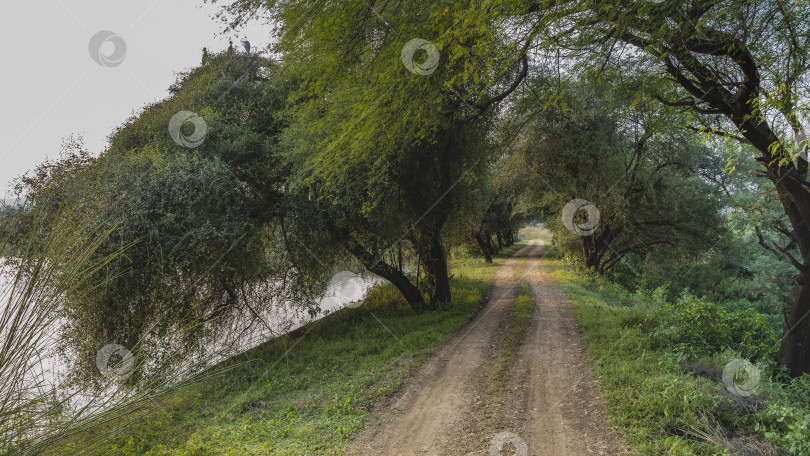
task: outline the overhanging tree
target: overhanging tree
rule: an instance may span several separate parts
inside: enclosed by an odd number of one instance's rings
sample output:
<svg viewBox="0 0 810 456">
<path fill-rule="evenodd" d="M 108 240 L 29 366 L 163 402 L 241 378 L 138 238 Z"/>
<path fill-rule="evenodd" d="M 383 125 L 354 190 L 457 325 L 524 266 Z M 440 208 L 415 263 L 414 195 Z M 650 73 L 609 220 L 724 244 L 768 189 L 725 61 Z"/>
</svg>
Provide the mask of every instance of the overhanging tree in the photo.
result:
<svg viewBox="0 0 810 456">
<path fill-rule="evenodd" d="M 555 243 L 572 255 L 581 256 L 584 266 L 598 273 L 608 270 L 630 253 L 643 254 L 665 245 L 694 250 L 710 247 L 718 233 L 720 226 L 718 188 L 697 177 L 707 154 L 704 146 L 688 141 L 686 133 L 667 129 L 673 117 L 657 112 L 649 104 L 628 108 L 626 103 L 611 102 L 608 95 L 620 92 L 615 86 L 570 85 L 557 97 L 554 104 L 537 112 L 535 97 L 522 99 L 510 115 L 527 120 L 507 156 L 499 166 L 499 185 L 503 192 L 512 196 L 525 212 L 542 214 L 555 235 Z M 575 199 L 587 200 L 599 211 L 588 215 L 564 212 L 562 208 Z M 542 77 L 530 83 L 534 94 L 557 90 L 555 86 Z M 570 232 L 564 220 L 565 216 L 577 218 L 568 221 L 583 224 L 591 216 L 590 225 L 576 233 Z"/>
<path fill-rule="evenodd" d="M 810 35 L 810 6 L 805 2 L 735 0 L 689 1 L 612 1 L 552 2 L 547 9 L 535 8 L 540 19 L 556 25 L 553 29 L 554 44 L 586 55 L 601 54 L 597 70 L 613 64 L 623 68 L 645 68 L 654 71 L 647 93 L 665 105 L 690 110 L 695 119 L 689 128 L 750 144 L 757 152 L 764 174 L 772 182 L 790 225 L 787 245 L 795 244 L 795 250 L 775 245 L 798 271 L 796 296 L 782 339 L 779 360 L 788 367 L 793 375 L 810 372 L 810 272 L 810 183 L 807 178 L 806 133 L 808 86 Z"/>
<path fill-rule="evenodd" d="M 642 97 L 655 96 L 666 105 L 691 109 L 696 118 L 692 128 L 753 144 L 788 217 L 797 248 L 793 251 L 779 247 L 799 272 L 797 296 L 784 335 L 779 359 L 795 373 L 810 372 L 810 357 L 802 347 L 810 346 L 810 284 L 806 265 L 810 255 L 810 227 L 805 223 L 810 212 L 810 195 L 806 179 L 807 161 L 800 156 L 807 146 L 803 124 L 806 119 L 808 34 L 810 4 L 775 1 L 731 0 L 652 1 L 592 0 L 507 1 L 457 2 L 447 8 L 424 1 L 377 2 L 343 2 L 238 0 L 226 8 L 234 24 L 263 7 L 281 24 L 280 51 L 314 75 L 309 93 L 328 93 L 337 77 L 353 77 L 359 68 L 371 68 L 382 62 L 380 50 L 391 48 L 398 31 L 408 37 L 433 35 L 444 55 L 456 62 L 464 62 L 450 81 L 482 80 L 490 84 L 508 74 L 518 83 L 528 72 L 529 59 L 556 58 L 562 71 L 584 69 L 597 72 L 617 66 L 626 71 L 650 70 L 654 72 L 642 88 Z M 469 106 L 487 105 L 484 92 L 454 90 Z M 421 92 L 421 88 L 409 87 L 411 94 Z M 393 73 L 382 71 L 382 82 Z"/>
<path fill-rule="evenodd" d="M 245 325 L 260 324 L 259 314 L 286 300 L 311 309 L 326 284 L 335 256 L 331 250 L 288 241 L 283 218 L 287 213 L 303 210 L 283 192 L 288 173 L 277 141 L 283 125 L 280 115 L 289 87 L 270 62 L 253 55 L 225 53 L 211 56 L 205 64 L 181 76 L 168 98 L 147 107 L 112 134 L 109 148 L 97 159 L 82 151 L 80 143 L 69 145 L 71 150 L 62 160 L 46 163 L 20 181 L 19 188 L 46 221 L 64 205 L 86 223 L 116 226 L 96 252 L 102 256 L 134 243 L 125 256 L 117 257 L 97 278 L 106 285 L 89 290 L 80 300 L 70 300 L 63 305 L 66 318 L 65 347 L 74 355 L 76 380 L 93 381 L 96 376 L 95 357 L 100 347 L 113 342 L 125 345 L 152 372 L 137 372 L 156 375 L 177 366 L 177 360 L 204 360 L 212 336 L 238 343 L 240 332 L 228 333 L 229 325 L 235 321 Z M 183 147 L 170 135 L 170 119 L 180 111 L 196 112 L 206 123 L 206 137 L 194 150 Z M 308 254 L 313 250 L 318 252 L 319 262 Z M 191 135 L 185 124 L 180 132 Z M 45 233 L 50 224 L 42 223 Z"/>
<path fill-rule="evenodd" d="M 387 4 L 354 0 L 341 2 L 299 1 L 258 2 L 247 0 L 230 3 L 226 8 L 236 23 L 259 8 L 269 13 L 278 26 L 278 41 L 273 50 L 283 56 L 286 68 L 303 82 L 292 100 L 302 104 L 308 118 L 296 132 L 294 149 L 306 157 L 300 182 L 317 182 L 317 198 L 331 199 L 346 211 L 355 211 L 364 220 L 353 227 L 376 226 L 345 245 L 351 250 L 363 245 L 364 264 L 376 264 L 386 254 L 379 239 L 407 240 L 427 272 L 432 305 L 451 299 L 442 229 L 469 192 L 476 175 L 486 169 L 488 148 L 483 144 L 499 103 L 516 88 L 528 70 L 525 45 L 515 49 L 504 42 L 510 30 L 521 37 L 531 37 L 537 30 L 504 23 L 488 26 L 485 11 L 476 20 L 483 28 L 465 27 L 467 11 L 478 7 L 474 1 L 449 7 L 421 0 Z M 347 179 L 360 180 L 364 198 L 359 206 L 344 205 L 339 196 L 351 187 Z M 425 71 L 409 71 L 410 56 L 419 66 L 429 58 L 433 66 Z M 422 50 L 408 55 L 407 48 L 413 39 L 424 39 Z M 396 235 L 383 230 L 392 214 L 399 227 Z M 388 209 L 393 202 L 400 207 Z"/>
</svg>

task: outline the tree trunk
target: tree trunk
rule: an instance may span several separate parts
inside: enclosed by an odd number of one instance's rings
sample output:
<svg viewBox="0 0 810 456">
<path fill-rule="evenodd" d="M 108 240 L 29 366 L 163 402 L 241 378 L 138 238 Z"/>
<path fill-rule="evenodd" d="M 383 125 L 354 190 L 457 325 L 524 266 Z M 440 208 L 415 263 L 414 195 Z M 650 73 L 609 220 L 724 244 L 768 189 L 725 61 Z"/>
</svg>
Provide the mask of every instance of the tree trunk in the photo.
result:
<svg viewBox="0 0 810 456">
<path fill-rule="evenodd" d="M 783 334 L 778 361 L 788 367 L 792 376 L 796 377 L 804 373 L 810 372 L 810 357 L 807 352 L 810 348 L 810 284 L 805 282 L 809 279 L 803 272 L 798 278 L 799 288 Z"/>
<path fill-rule="evenodd" d="M 778 158 L 785 153 L 782 147 L 773 148 L 772 145 L 778 143 L 779 139 L 770 128 L 764 125 L 756 125 L 748 119 L 733 119 L 745 137 L 758 149 L 767 171 L 768 178 L 773 182 L 781 203 L 790 222 L 802 261 L 792 257 L 786 250 L 781 251 L 799 272 L 797 280 L 798 288 L 782 337 L 778 361 L 787 367 L 793 376 L 798 376 L 804 373 L 810 373 L 810 311 L 810 287 L 808 273 L 808 264 L 810 264 L 810 227 L 805 220 L 810 220 L 810 192 L 801 182 L 805 179 L 798 172 L 792 162 L 780 165 Z"/>
<path fill-rule="evenodd" d="M 417 286 L 412 283 L 402 271 L 382 261 L 375 259 L 373 255 L 357 243 L 352 243 L 348 246 L 348 250 L 371 272 L 380 276 L 388 281 L 397 288 L 413 310 L 416 312 L 422 312 L 426 307 L 425 301 Z"/>
<path fill-rule="evenodd" d="M 487 233 L 486 236 L 487 243 L 489 247 L 491 252 L 494 254 L 498 252 L 499 252 L 499 248 L 497 248 L 497 243 L 493 241 L 493 236 L 491 233 Z"/>
<path fill-rule="evenodd" d="M 499 250 L 503 249 L 504 245 L 503 237 L 501 233 L 502 232 L 496 232 L 496 236 Z"/>
<path fill-rule="evenodd" d="M 592 271 L 596 271 L 598 266 L 598 257 L 596 245 L 596 238 L 593 234 L 588 236 L 582 236 L 582 243 L 583 261 L 586 268 Z"/>
<path fill-rule="evenodd" d="M 446 256 L 439 234 L 431 238 L 428 248 L 427 257 L 425 261 L 425 265 L 428 276 L 428 282 L 434 289 L 430 302 L 431 306 L 435 308 L 440 303 L 446 303 L 451 301 L 451 294 Z"/>
<path fill-rule="evenodd" d="M 488 249 L 480 233 L 473 232 L 469 234 L 471 238 L 475 243 L 479 250 L 482 254 L 487 264 L 488 263 L 492 263 L 493 261 L 491 253 Z"/>
<path fill-rule="evenodd" d="M 810 202 L 810 195 L 806 188 L 791 178 L 792 177 L 773 179 L 778 194 L 793 229 L 795 238 L 801 255 L 801 263 L 787 254 L 785 255 L 800 272 L 796 281 L 798 285 L 793 306 L 789 314 L 783 334 L 778 360 L 782 364 L 788 368 L 792 376 L 799 376 L 804 373 L 810 373 L 810 315 L 810 288 L 807 265 L 810 264 L 810 233 L 805 216 L 810 213 L 807 209 Z"/>
<path fill-rule="evenodd" d="M 483 235 L 484 243 L 491 255 L 495 253 L 495 251 L 493 247 L 491 239 L 491 235 L 488 233 L 483 233 Z"/>
<path fill-rule="evenodd" d="M 408 303 L 412 310 L 419 312 L 423 311 L 426 307 L 424 299 L 416 286 L 399 270 L 391 267 L 384 263 L 381 263 L 368 270 L 374 273 L 385 279 L 397 288 Z"/>
</svg>

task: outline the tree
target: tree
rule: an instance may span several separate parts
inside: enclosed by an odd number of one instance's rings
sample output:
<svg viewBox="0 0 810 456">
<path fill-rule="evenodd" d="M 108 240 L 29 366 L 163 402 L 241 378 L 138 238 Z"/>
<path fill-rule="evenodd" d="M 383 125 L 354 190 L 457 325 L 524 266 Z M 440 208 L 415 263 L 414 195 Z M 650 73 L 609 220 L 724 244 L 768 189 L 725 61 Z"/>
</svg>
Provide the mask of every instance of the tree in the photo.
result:
<svg viewBox="0 0 810 456">
<path fill-rule="evenodd" d="M 410 147 L 391 137 L 388 144 L 376 148 L 376 154 L 353 153 L 343 149 L 333 152 L 335 147 L 317 140 L 328 128 L 305 113 L 314 108 L 311 103 L 301 108 L 298 115 L 304 115 L 286 133 L 287 143 L 301 169 L 291 184 L 294 192 L 303 192 L 307 198 L 317 201 L 322 222 L 309 225 L 356 257 L 365 268 L 389 281 L 397 287 L 414 310 L 421 311 L 449 301 L 451 297 L 446 255 L 445 229 L 449 220 L 464 217 L 470 211 L 466 202 L 480 175 L 468 172 L 487 156 L 488 150 L 485 135 L 488 130 L 475 121 L 461 127 L 449 127 L 435 136 L 435 142 Z M 351 120 L 334 111 L 335 107 L 323 107 L 316 116 L 340 128 Z M 427 277 L 429 303 L 425 302 L 415 283 L 418 279 L 407 272 L 424 267 Z M 415 262 L 402 262 L 403 249 Z M 312 165 L 313 161 L 322 161 L 328 163 Z M 308 236 L 319 236 L 314 231 Z"/>
<path fill-rule="evenodd" d="M 554 233 L 556 242 L 564 251 L 581 256 L 585 267 L 599 273 L 609 270 L 630 253 L 644 254 L 665 245 L 694 250 L 711 246 L 720 229 L 718 188 L 696 177 L 707 153 L 704 147 L 690 142 L 681 134 L 665 129 L 672 118 L 643 105 L 627 108 L 625 104 L 612 102 L 608 96 L 620 92 L 618 87 L 572 85 L 556 98 L 555 104 L 537 112 L 534 98 L 522 100 L 511 115 L 527 119 L 508 156 L 499 169 L 501 189 L 519 202 L 525 212 L 540 212 Z M 556 89 L 549 81 L 539 78 L 530 83 L 536 93 Z"/>
<path fill-rule="evenodd" d="M 776 246 L 798 271 L 796 296 L 783 336 L 779 359 L 795 376 L 810 371 L 810 356 L 804 348 L 810 346 L 810 283 L 807 264 L 810 257 L 810 184 L 807 179 L 807 141 L 804 124 L 807 120 L 808 78 L 810 63 L 808 59 L 810 6 L 803 2 L 789 4 L 781 1 L 716 0 L 710 1 L 621 2 L 617 1 L 558 2 L 553 8 L 537 13 L 545 21 L 556 24 L 555 40 L 565 48 L 600 52 L 605 56 L 598 64 L 651 69 L 657 77 L 650 82 L 651 95 L 664 105 L 688 110 L 695 116 L 691 129 L 736 140 L 752 146 L 767 178 L 771 181 L 789 221 L 788 246 L 796 245 L 795 250 Z"/>
<path fill-rule="evenodd" d="M 278 136 L 284 126 L 281 115 L 289 84 L 269 62 L 251 54 L 209 55 L 208 63 L 179 77 L 170 97 L 145 108 L 112 134 L 109 148 L 98 159 L 83 151 L 80 144 L 69 144 L 68 153 L 60 160 L 48 162 L 20 180 L 19 192 L 26 195 L 45 220 L 65 206 L 86 223 L 115 227 L 95 253 L 102 256 L 134 243 L 125 256 L 119 256 L 94 278 L 106 285 L 90 289 L 80 300 L 68 300 L 64 305 L 66 325 L 63 337 L 67 353 L 76 354 L 74 370 L 76 380 L 96 381 L 95 355 L 101 346 L 112 342 L 126 346 L 150 372 L 139 372 L 129 379 L 134 382 L 142 375 L 156 375 L 178 365 L 175 361 L 204 358 L 207 341 L 216 336 L 239 337 L 227 331 L 233 321 L 252 325 L 262 312 L 285 300 L 313 310 L 318 292 L 325 288 L 334 255 L 319 251 L 320 263 L 309 259 L 305 245 L 286 242 L 283 219 L 291 203 L 282 190 L 289 174 L 278 145 Z M 197 113 L 204 125 L 183 124 L 173 131 L 172 119 L 180 112 Z M 191 149 L 176 137 L 195 138 L 195 128 L 203 128 L 205 138 Z M 46 232 L 51 228 L 44 222 L 42 230 Z"/>
<path fill-rule="evenodd" d="M 525 49 L 515 50 L 503 45 L 503 30 L 494 36 L 483 30 L 465 29 L 466 36 L 448 36 L 445 31 L 455 26 L 474 2 L 448 7 L 425 1 L 413 1 L 392 5 L 370 3 L 360 0 L 331 3 L 312 1 L 256 2 L 247 0 L 229 3 L 224 10 L 232 26 L 262 7 L 277 25 L 278 41 L 274 50 L 283 57 L 287 69 L 303 82 L 292 98 L 300 107 L 293 149 L 304 158 L 296 162 L 305 163 L 298 182 L 311 188 L 314 198 L 331 200 L 344 216 L 335 218 L 345 224 L 337 229 L 342 244 L 369 268 L 381 261 L 404 239 L 427 271 L 431 307 L 451 299 L 443 230 L 456 209 L 475 197 L 469 191 L 481 170 L 485 170 L 492 150 L 484 145 L 497 108 L 526 73 Z M 348 196 L 358 184 L 364 198 L 350 203 Z M 503 68 L 502 61 L 523 61 L 523 69 Z M 405 283 L 402 294 L 416 296 Z M 363 227 L 363 234 L 352 233 L 354 227 Z M 421 305 L 414 296 L 415 307 Z"/>
<path fill-rule="evenodd" d="M 524 224 L 524 217 L 505 196 L 500 194 L 490 186 L 482 187 L 481 195 L 484 208 L 481 212 L 480 223 L 469 234 L 470 239 L 482 255 L 487 263 L 493 263 L 492 255 L 503 248 L 511 246 L 514 242 L 517 230 Z M 493 246 L 492 235 L 494 235 L 497 243 Z"/>
</svg>

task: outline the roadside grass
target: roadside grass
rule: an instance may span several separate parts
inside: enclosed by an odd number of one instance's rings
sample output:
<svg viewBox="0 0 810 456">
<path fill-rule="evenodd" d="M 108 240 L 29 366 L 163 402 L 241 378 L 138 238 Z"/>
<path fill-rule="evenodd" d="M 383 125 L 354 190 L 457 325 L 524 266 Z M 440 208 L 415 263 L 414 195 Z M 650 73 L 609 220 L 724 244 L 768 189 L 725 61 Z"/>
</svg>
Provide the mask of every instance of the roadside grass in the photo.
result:
<svg viewBox="0 0 810 456">
<path fill-rule="evenodd" d="M 514 365 L 518 355 L 520 347 L 524 340 L 530 326 L 534 309 L 534 301 L 530 287 L 525 283 L 521 283 L 518 288 L 518 294 L 514 311 L 504 331 L 501 339 L 496 363 L 491 376 L 488 393 L 497 394 L 503 391 L 509 379 L 510 368 Z"/>
<path fill-rule="evenodd" d="M 644 324 L 645 315 L 636 311 L 577 301 L 574 306 L 574 311 L 583 335 L 596 377 L 602 385 L 613 425 L 621 431 L 629 443 L 643 454 L 660 455 L 725 454 L 721 448 L 706 441 L 689 437 L 689 433 L 697 430 L 711 432 L 705 419 L 722 399 L 714 382 L 688 375 L 672 360 L 666 358 L 665 353 L 655 349 L 652 341 L 636 323 Z"/>
<path fill-rule="evenodd" d="M 655 293 L 630 294 L 619 286 L 604 280 L 596 280 L 572 269 L 560 260 L 544 262 L 546 266 L 572 301 L 574 310 L 593 371 L 602 388 L 612 424 L 629 445 L 645 455 L 757 455 L 808 454 L 810 386 L 802 377 L 784 384 L 777 380 L 780 374 L 764 361 L 756 363 L 762 374 L 762 380 L 752 397 L 740 397 L 729 393 L 722 382 L 723 367 L 730 361 L 741 357 L 739 351 L 727 347 L 712 354 L 695 354 L 698 347 L 680 342 L 685 330 L 673 315 L 674 308 Z M 709 341 L 728 330 L 722 323 L 705 332 L 703 336 Z M 708 315 L 695 315 L 696 321 L 705 320 Z M 707 309 L 713 304 L 699 303 Z"/>
<path fill-rule="evenodd" d="M 140 407 L 106 417 L 103 423 L 82 423 L 82 429 L 57 441 L 40 454 L 61 456 L 75 454 L 122 456 L 127 455 L 306 455 L 339 454 L 363 428 L 372 404 L 397 391 L 426 357 L 435 350 L 473 317 L 489 290 L 495 272 L 513 252 L 524 245 L 517 244 L 500 252 L 492 265 L 474 258 L 456 257 L 451 263 L 453 302 L 437 312 L 414 314 L 391 286 L 373 288 L 362 307 L 337 312 L 288 335 L 269 341 L 218 366 L 218 374 L 203 375 L 193 384 L 154 396 Z"/>
<path fill-rule="evenodd" d="M 724 449 L 705 440 L 689 435 L 696 430 L 714 431 L 706 419 L 722 400 L 716 383 L 685 373 L 676 360 L 659 348 L 651 334 L 657 325 L 655 315 L 642 308 L 613 306 L 607 303 L 621 304 L 622 298 L 617 290 L 608 285 L 596 288 L 593 282 L 568 268 L 561 260 L 546 261 L 546 266 L 560 283 L 562 289 L 572 299 L 574 310 L 594 373 L 602 388 L 612 424 L 631 446 L 643 454 L 652 455 L 697 455 L 728 454 Z"/>
</svg>

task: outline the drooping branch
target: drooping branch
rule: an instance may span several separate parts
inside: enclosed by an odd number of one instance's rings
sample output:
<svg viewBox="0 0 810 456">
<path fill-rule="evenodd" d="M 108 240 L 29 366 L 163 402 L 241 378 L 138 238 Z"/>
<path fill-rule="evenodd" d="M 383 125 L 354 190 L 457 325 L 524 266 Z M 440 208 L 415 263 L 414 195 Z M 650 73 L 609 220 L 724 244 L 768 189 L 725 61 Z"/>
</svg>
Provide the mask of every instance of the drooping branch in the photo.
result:
<svg viewBox="0 0 810 456">
<path fill-rule="evenodd" d="M 606 271 L 611 268 L 628 254 L 640 252 L 640 251 L 661 245 L 667 245 L 674 246 L 673 242 L 667 239 L 659 240 L 649 242 L 642 245 L 638 245 L 627 247 L 613 253 L 608 261 L 600 267 L 600 271 Z"/>
</svg>

